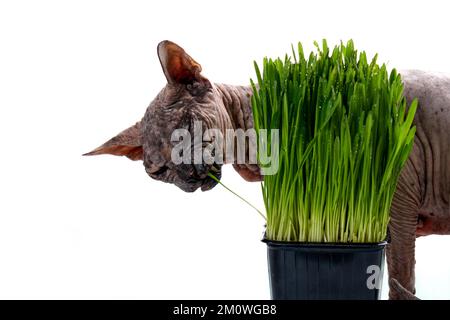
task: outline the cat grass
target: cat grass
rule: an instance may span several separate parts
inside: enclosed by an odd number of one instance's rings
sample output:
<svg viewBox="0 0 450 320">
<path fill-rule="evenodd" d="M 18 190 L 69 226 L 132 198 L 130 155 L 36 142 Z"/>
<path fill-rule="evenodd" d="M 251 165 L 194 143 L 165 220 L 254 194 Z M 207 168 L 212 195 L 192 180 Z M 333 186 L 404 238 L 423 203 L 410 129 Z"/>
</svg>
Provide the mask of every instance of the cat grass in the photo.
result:
<svg viewBox="0 0 450 320">
<path fill-rule="evenodd" d="M 385 64 L 378 65 L 376 55 L 369 62 L 365 52 L 358 53 L 352 40 L 330 49 L 324 39 L 321 46 L 315 42 L 316 50 L 306 57 L 301 43 L 292 52 L 292 57 L 263 60 L 262 68 L 255 62 L 256 80 L 251 82 L 253 90 L 252 103 L 255 129 L 279 130 L 279 171 L 273 175 L 265 175 L 261 186 L 267 218 L 266 239 L 284 241 L 346 243 L 373 243 L 385 240 L 391 205 L 399 176 L 412 148 L 416 128 L 412 124 L 417 106 L 416 100 L 408 107 L 403 94 L 403 86 L 400 74 L 394 69 L 389 72 Z M 271 150 L 272 141 L 270 133 L 265 150 Z"/>
</svg>

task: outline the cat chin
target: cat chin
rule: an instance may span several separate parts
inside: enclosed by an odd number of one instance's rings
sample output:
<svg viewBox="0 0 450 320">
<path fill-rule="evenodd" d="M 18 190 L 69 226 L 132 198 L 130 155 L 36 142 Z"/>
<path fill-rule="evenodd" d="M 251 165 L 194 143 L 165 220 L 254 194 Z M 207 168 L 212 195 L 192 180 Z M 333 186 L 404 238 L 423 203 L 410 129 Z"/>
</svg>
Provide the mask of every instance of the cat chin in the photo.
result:
<svg viewBox="0 0 450 320">
<path fill-rule="evenodd" d="M 186 192 L 194 192 L 203 185 L 199 184 L 193 184 L 181 182 L 175 182 L 174 184 L 183 191 Z"/>
<path fill-rule="evenodd" d="M 212 189 L 217 185 L 216 181 L 208 177 L 195 183 L 191 183 L 179 180 L 172 182 L 179 188 L 185 192 L 195 192 L 195 191 L 200 188 L 202 192 L 207 191 L 208 191 Z"/>
</svg>

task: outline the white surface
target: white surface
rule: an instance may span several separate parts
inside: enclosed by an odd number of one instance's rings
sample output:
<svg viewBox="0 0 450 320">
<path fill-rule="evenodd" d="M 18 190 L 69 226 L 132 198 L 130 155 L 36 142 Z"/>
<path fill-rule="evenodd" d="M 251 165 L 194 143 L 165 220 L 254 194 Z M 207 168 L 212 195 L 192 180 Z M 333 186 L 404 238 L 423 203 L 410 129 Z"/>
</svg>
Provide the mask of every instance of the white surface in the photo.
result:
<svg viewBox="0 0 450 320">
<path fill-rule="evenodd" d="M 435 1 L 364 1 L 247 2 L 243 1 L 211 2 L 179 1 L 1 1 L 0 6 L 0 122 L 1 150 L 0 183 L 0 298 L 195 298 L 269 299 L 265 246 L 259 241 L 263 231 L 263 220 L 238 199 L 220 187 L 206 193 L 185 194 L 173 186 L 151 180 L 146 174 L 141 163 L 110 156 L 83 158 L 81 154 L 90 150 L 140 119 L 149 103 L 165 83 L 156 54 L 156 46 L 159 41 L 169 39 L 180 44 L 203 66 L 204 74 L 215 82 L 245 84 L 254 76 L 252 62 L 266 56 L 279 56 L 290 50 L 290 44 L 301 40 L 309 51 L 313 41 L 328 38 L 330 46 L 353 37 L 357 47 L 378 55 L 391 66 L 450 72 L 448 32 L 450 25 L 447 3 Z M 419 238 L 417 254 L 417 294 L 422 298 L 450 298 L 450 237 Z M 223 176 L 224 182 L 262 208 L 259 185 L 244 183 L 232 168 L 226 167 Z"/>
</svg>

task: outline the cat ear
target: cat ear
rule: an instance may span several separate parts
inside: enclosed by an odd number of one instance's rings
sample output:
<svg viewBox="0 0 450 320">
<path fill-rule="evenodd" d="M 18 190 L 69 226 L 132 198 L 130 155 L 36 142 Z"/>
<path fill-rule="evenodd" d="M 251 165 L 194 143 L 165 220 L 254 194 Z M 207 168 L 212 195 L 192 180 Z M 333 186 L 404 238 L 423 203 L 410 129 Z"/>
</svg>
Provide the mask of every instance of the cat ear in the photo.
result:
<svg viewBox="0 0 450 320">
<path fill-rule="evenodd" d="M 118 156 L 125 156 L 132 160 L 142 160 L 143 158 L 142 140 L 141 127 L 141 123 L 139 122 L 134 125 L 123 131 L 99 147 L 90 152 L 82 155 L 87 156 L 105 154 L 110 154 Z"/>
<path fill-rule="evenodd" d="M 191 58 L 180 46 L 170 41 L 166 40 L 159 43 L 157 49 L 159 59 L 164 73 L 169 84 L 189 84 L 198 83 L 207 86 L 211 86 L 210 82 L 199 73 L 202 71 L 201 65 Z"/>
</svg>

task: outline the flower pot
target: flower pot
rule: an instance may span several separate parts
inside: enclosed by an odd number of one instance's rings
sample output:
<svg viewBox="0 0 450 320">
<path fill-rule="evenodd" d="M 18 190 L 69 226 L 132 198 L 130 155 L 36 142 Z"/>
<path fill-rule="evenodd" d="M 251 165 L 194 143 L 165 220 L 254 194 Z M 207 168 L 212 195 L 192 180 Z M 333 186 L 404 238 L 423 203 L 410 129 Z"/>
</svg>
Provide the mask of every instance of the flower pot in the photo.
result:
<svg viewBox="0 0 450 320">
<path fill-rule="evenodd" d="M 380 300 L 382 278 L 384 267 L 384 253 L 386 242 L 371 244 L 337 244 L 281 242 L 262 239 L 267 244 L 269 277 L 272 299 L 294 299 L 317 300 L 328 299 L 339 300 L 344 299 L 367 300 Z"/>
</svg>

